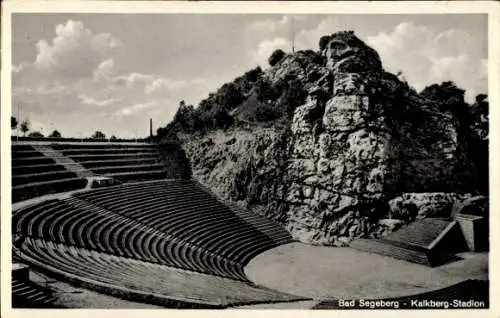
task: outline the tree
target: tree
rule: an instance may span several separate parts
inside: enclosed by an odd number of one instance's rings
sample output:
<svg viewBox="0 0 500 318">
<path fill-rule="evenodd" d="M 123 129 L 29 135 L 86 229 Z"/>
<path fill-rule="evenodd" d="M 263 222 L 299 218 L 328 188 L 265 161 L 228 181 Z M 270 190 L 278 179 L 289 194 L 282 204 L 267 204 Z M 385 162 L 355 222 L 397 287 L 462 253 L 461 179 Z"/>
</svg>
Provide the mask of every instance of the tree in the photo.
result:
<svg viewBox="0 0 500 318">
<path fill-rule="evenodd" d="M 37 131 L 35 131 L 31 132 L 29 135 L 28 133 L 28 137 L 33 138 L 43 138 L 44 136 L 43 134 Z"/>
<path fill-rule="evenodd" d="M 30 129 L 30 124 L 28 120 L 26 120 L 22 122 L 20 126 L 20 129 L 23 134 L 23 136 L 26 136 L 26 134 Z"/>
<path fill-rule="evenodd" d="M 187 132 L 191 132 L 193 130 L 194 122 L 193 118 L 194 114 L 194 106 L 192 105 L 188 105 L 183 101 L 182 100 L 179 104 L 179 108 L 174 116 L 174 121 L 180 129 Z"/>
<path fill-rule="evenodd" d="M 243 76 L 244 79 L 249 82 L 253 82 L 257 81 L 257 80 L 263 72 L 260 66 L 246 72 Z"/>
<path fill-rule="evenodd" d="M 468 147 L 468 152 L 469 158 L 471 158 L 476 168 L 476 173 L 478 180 L 478 189 L 481 193 L 488 194 L 489 190 L 489 103 L 486 94 L 480 94 L 476 96 L 476 102 L 470 106 L 471 128 L 471 132 L 467 143 Z"/>
<path fill-rule="evenodd" d="M 115 141 L 113 140 L 117 140 L 117 137 L 113 135 L 110 137 L 110 140 Z"/>
<path fill-rule="evenodd" d="M 96 131 L 91 137 L 91 139 L 100 140 L 101 140 L 105 139 L 105 135 L 104 133 L 100 131 Z"/>
<path fill-rule="evenodd" d="M 12 116 L 11 117 L 11 130 L 13 130 L 17 128 L 18 122 L 16 118 Z"/>
<path fill-rule="evenodd" d="M 465 96 L 465 90 L 458 88 L 454 82 L 450 81 L 446 81 L 439 84 L 433 84 L 423 89 L 420 95 L 435 102 L 442 111 L 449 111 L 455 115 L 462 128 L 469 127 L 471 120 L 469 110 L 469 105 L 465 101 L 464 94 Z"/>
<path fill-rule="evenodd" d="M 488 102 L 485 100 L 487 100 L 488 96 L 487 94 L 486 94 L 479 94 L 475 97 L 476 103 Z"/>
<path fill-rule="evenodd" d="M 458 88 L 454 82 L 450 81 L 447 81 L 440 84 L 435 84 L 425 87 L 420 94 L 424 97 L 428 99 L 436 101 L 443 105 L 455 105 L 464 103 L 464 98 L 465 90 Z"/>
<path fill-rule="evenodd" d="M 55 130 L 47 137 L 54 138 L 61 138 L 61 135 L 59 131 Z"/>
<path fill-rule="evenodd" d="M 286 54 L 283 50 L 279 49 L 276 49 L 270 56 L 268 59 L 268 62 L 270 66 L 273 66 L 280 62 Z"/>
<path fill-rule="evenodd" d="M 474 138 L 478 140 L 488 140 L 489 124 L 489 103 L 487 99 L 489 97 L 485 94 L 480 94 L 475 97 L 476 102 L 470 106 L 470 112 L 472 120 L 472 130 Z"/>
<path fill-rule="evenodd" d="M 319 41 L 319 47 L 320 51 L 323 51 L 327 46 L 331 39 L 332 38 L 328 35 L 324 35 L 326 36 L 322 36 Z"/>
</svg>

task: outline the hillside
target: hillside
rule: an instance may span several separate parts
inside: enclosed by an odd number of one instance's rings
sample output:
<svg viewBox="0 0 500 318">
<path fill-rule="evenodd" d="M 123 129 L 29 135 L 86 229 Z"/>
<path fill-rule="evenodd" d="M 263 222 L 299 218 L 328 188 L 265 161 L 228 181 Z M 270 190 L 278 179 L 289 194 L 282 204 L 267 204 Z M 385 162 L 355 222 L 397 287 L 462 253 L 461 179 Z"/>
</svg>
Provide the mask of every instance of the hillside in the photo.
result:
<svg viewBox="0 0 500 318">
<path fill-rule="evenodd" d="M 248 206 L 255 211 L 282 222 L 294 237 L 304 242 L 331 245 L 344 245 L 354 238 L 384 235 L 400 224 L 426 214 L 449 215 L 454 204 L 472 196 L 488 194 L 488 104 L 486 95 L 479 95 L 474 106 L 464 102 L 464 91 L 449 82 L 429 86 L 419 93 L 395 75 L 385 71 L 377 52 L 358 39 L 352 31 L 335 33 L 321 38 L 318 51 L 308 50 L 291 54 L 278 50 L 269 57 L 269 69 L 253 69 L 211 94 L 196 107 L 182 103 L 173 121 L 164 128 L 159 129 L 157 138 L 160 142 L 178 140 L 182 145 L 190 162 L 194 177 L 226 201 Z M 388 203 L 401 202 L 396 208 Z M 421 200 L 415 205 L 415 196 Z"/>
</svg>

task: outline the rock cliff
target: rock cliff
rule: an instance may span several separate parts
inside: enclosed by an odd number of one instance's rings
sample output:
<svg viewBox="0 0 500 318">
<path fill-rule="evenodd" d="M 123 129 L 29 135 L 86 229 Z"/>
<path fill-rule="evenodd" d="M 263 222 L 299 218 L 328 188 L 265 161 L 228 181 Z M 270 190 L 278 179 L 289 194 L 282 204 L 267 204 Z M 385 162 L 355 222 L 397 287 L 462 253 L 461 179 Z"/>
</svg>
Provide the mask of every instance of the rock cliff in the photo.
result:
<svg viewBox="0 0 500 318">
<path fill-rule="evenodd" d="M 385 219 L 401 216 L 402 220 L 409 220 L 408 213 L 415 213 L 414 217 L 427 214 L 419 208 L 429 207 L 423 203 L 413 204 L 419 200 L 431 200 L 439 213 L 451 213 L 448 208 L 454 202 L 471 196 L 464 194 L 475 191 L 475 166 L 467 156 L 467 138 L 461 132 L 460 122 L 451 110 L 444 109 L 439 104 L 423 97 L 394 75 L 384 70 L 377 52 L 366 45 L 351 32 L 340 32 L 321 38 L 321 52 L 301 51 L 294 54 L 280 54 L 273 57 L 273 66 L 260 75 L 263 81 L 274 83 L 292 78 L 307 92 L 305 102 L 293 108 L 288 119 L 277 125 L 247 124 L 201 134 L 182 134 L 183 146 L 191 163 L 194 177 L 211 189 L 223 199 L 246 205 L 256 211 L 283 222 L 289 231 L 298 239 L 312 244 L 344 245 L 354 238 L 383 235 L 395 227 Z M 422 196 L 405 195 L 408 192 L 458 193 L 459 194 Z M 406 207 L 412 203 L 417 210 L 408 212 Z M 244 103 L 232 113 L 243 113 Z M 449 212 L 443 212 L 441 206 L 446 206 Z"/>
</svg>

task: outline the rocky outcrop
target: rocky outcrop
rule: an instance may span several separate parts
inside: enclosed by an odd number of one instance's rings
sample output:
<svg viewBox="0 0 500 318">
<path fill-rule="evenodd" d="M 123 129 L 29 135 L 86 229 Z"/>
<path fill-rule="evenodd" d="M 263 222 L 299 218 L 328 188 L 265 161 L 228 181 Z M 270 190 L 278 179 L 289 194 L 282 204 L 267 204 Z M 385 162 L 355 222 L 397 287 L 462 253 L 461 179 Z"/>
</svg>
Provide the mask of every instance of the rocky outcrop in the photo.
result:
<svg viewBox="0 0 500 318">
<path fill-rule="evenodd" d="M 406 193 L 390 200 L 389 203 L 390 214 L 393 218 L 410 221 L 415 219 L 429 217 L 451 217 L 454 204 L 461 202 L 471 197 L 471 194 L 463 194 L 440 192 L 433 193 Z"/>
<path fill-rule="evenodd" d="M 224 199 L 244 202 L 253 208 L 283 222 L 293 236 L 303 242 L 342 246 L 357 237 L 376 237 L 385 235 L 410 219 L 418 217 L 451 215 L 452 203 L 466 199 L 474 172 L 467 159 L 463 138 L 459 133 L 459 123 L 452 113 L 441 109 L 433 102 L 423 98 L 395 76 L 384 71 L 378 53 L 367 46 L 351 32 L 338 32 L 324 39 L 321 52 L 304 51 L 283 56 L 262 75 L 271 82 L 295 78 L 308 93 L 305 103 L 295 108 L 289 126 L 284 128 L 264 128 L 257 126 L 246 129 L 240 128 L 224 132 L 219 131 L 199 138 L 186 138 L 184 148 L 192 164 L 194 176 Z"/>
<path fill-rule="evenodd" d="M 468 197 L 460 201 L 456 201 L 453 205 L 451 213 L 452 217 L 458 214 L 464 214 L 480 216 L 488 218 L 489 216 L 489 198 L 485 196 L 480 195 L 478 196 Z"/>
</svg>

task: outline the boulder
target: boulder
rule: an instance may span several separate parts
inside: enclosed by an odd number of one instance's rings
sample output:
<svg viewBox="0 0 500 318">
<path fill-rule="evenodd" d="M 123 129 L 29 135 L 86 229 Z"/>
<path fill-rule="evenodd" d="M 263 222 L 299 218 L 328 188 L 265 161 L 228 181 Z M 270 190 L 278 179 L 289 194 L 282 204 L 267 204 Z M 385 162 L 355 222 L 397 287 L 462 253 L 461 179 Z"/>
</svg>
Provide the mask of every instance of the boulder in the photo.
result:
<svg viewBox="0 0 500 318">
<path fill-rule="evenodd" d="M 455 203 L 460 202 L 467 198 L 471 198 L 471 194 L 463 194 L 439 192 L 434 192 L 432 193 L 405 193 L 402 195 L 394 198 L 389 201 L 389 207 L 392 218 L 404 220 L 412 220 L 416 218 L 435 217 L 452 217 L 452 208 Z"/>
</svg>

